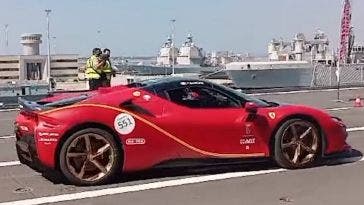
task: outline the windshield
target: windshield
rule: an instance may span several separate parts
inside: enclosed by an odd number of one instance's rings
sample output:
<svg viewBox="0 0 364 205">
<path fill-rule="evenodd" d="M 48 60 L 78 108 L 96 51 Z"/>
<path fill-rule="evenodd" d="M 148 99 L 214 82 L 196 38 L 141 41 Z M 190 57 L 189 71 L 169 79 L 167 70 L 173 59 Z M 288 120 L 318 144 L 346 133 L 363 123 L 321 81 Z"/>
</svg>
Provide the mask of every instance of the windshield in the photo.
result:
<svg viewBox="0 0 364 205">
<path fill-rule="evenodd" d="M 260 106 L 265 107 L 267 107 L 271 105 L 266 101 L 259 99 L 256 98 L 248 95 L 238 90 L 233 89 L 225 86 L 217 85 L 219 84 L 214 84 L 214 86 L 216 86 L 226 90 L 233 93 L 234 94 L 239 97 L 244 99 L 249 102 L 253 102 Z"/>
<path fill-rule="evenodd" d="M 164 79 L 162 78 L 151 78 L 153 79 L 141 80 L 143 81 L 134 82 L 127 84 L 127 87 L 131 88 L 136 87 L 144 87 L 160 82 Z"/>
</svg>

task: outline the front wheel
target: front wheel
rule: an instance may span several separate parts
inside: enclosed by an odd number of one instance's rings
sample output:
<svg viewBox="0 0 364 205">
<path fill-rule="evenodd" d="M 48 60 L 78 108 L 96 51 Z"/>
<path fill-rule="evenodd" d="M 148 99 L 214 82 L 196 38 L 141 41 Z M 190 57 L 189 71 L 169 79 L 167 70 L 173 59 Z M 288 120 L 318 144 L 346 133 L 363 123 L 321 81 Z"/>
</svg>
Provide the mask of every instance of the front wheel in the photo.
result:
<svg viewBox="0 0 364 205">
<path fill-rule="evenodd" d="M 275 138 L 274 154 L 275 160 L 279 166 L 286 168 L 293 169 L 310 167 L 317 163 L 320 158 L 321 140 L 320 132 L 317 126 L 311 122 L 306 120 L 300 119 L 292 119 L 283 123 L 276 133 Z"/>
<path fill-rule="evenodd" d="M 65 177 L 72 183 L 78 185 L 94 185 L 103 184 L 111 180 L 119 170 L 121 168 L 120 164 L 121 158 L 121 152 L 113 137 L 110 133 L 100 129 L 94 128 L 89 128 L 77 132 L 70 136 L 62 145 L 60 153 L 60 168 Z"/>
</svg>

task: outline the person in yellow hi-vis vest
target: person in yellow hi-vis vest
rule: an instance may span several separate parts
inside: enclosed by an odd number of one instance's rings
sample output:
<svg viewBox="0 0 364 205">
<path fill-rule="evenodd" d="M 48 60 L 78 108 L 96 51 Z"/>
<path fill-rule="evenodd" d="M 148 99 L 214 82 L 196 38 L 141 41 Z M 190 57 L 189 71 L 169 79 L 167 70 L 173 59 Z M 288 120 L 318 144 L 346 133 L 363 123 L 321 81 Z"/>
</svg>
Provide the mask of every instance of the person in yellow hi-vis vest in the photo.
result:
<svg viewBox="0 0 364 205">
<path fill-rule="evenodd" d="M 91 90 L 95 90 L 102 86 L 102 77 L 105 75 L 103 71 L 104 70 L 107 63 L 106 60 L 103 60 L 99 57 L 101 57 L 102 52 L 100 48 L 94 48 L 92 52 L 92 56 L 91 57 L 87 59 L 86 63 L 85 76 L 88 79 L 89 83 L 89 89 Z"/>
</svg>

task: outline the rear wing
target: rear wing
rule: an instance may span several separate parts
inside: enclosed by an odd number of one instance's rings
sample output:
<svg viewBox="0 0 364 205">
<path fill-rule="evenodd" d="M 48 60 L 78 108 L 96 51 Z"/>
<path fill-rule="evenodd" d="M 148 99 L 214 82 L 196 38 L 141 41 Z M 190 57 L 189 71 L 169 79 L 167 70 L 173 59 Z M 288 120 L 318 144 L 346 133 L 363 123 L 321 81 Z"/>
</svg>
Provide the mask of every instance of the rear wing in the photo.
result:
<svg viewBox="0 0 364 205">
<path fill-rule="evenodd" d="M 20 109 L 31 112 L 36 111 L 42 110 L 44 107 L 44 106 L 39 104 L 36 102 L 26 100 L 20 97 L 18 98 L 18 102 Z"/>
<path fill-rule="evenodd" d="M 89 96 L 85 94 L 83 95 L 77 96 L 64 99 L 53 102 L 48 103 L 44 103 L 44 104 L 40 102 L 40 103 L 32 101 L 30 101 L 20 98 L 18 98 L 18 102 L 19 106 L 22 110 L 29 111 L 29 112 L 38 111 L 42 110 L 47 109 L 62 107 L 74 104 L 82 101 L 88 98 Z"/>
</svg>

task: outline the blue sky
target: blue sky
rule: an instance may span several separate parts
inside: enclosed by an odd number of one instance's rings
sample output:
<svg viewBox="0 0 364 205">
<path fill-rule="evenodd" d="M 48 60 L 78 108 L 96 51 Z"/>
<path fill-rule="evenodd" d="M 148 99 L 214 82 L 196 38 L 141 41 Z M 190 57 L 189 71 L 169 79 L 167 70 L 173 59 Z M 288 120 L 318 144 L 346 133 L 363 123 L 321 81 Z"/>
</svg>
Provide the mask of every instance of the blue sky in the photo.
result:
<svg viewBox="0 0 364 205">
<path fill-rule="evenodd" d="M 110 48 L 114 55 L 156 55 L 160 46 L 170 32 L 170 19 L 176 19 L 176 44 L 180 45 L 189 31 L 193 34 L 197 43 L 207 51 L 216 50 L 225 50 L 239 52 L 246 52 L 262 55 L 266 53 L 267 43 L 273 38 L 282 37 L 289 40 L 298 32 L 302 32 L 309 37 L 319 27 L 328 34 L 334 46 L 337 47 L 342 6 L 342 0 L 97 0 L 1 0 L 0 15 L 0 53 L 4 54 L 4 24 L 9 24 L 9 47 L 7 52 L 12 54 L 21 53 L 20 34 L 34 32 L 43 34 L 43 44 L 40 52 L 45 53 L 46 35 L 46 22 L 44 8 L 52 9 L 51 18 L 51 35 L 54 36 L 52 49 L 59 53 L 75 53 L 85 56 L 89 54 L 92 48 L 99 45 Z M 364 0 L 354 0 L 353 23 L 358 40 L 362 43 L 364 42 Z"/>
</svg>

